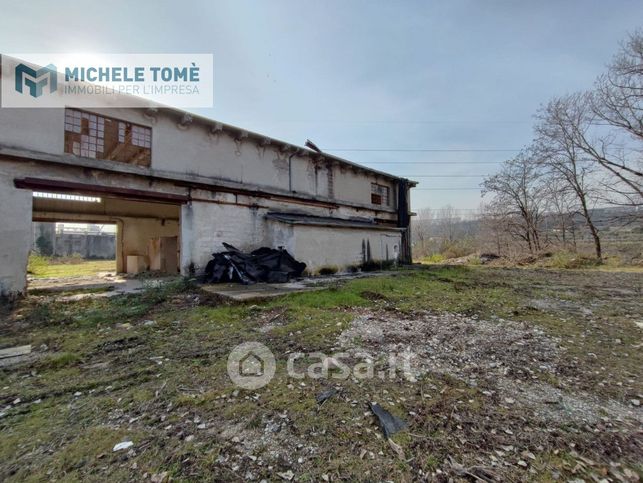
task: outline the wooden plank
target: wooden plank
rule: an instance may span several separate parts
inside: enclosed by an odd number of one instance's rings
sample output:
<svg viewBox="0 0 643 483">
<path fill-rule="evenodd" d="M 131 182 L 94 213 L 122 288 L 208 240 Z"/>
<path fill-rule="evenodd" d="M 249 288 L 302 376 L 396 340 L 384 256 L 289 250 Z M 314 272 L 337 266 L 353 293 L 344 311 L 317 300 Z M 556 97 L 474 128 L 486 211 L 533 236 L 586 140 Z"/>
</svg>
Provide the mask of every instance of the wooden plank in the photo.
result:
<svg viewBox="0 0 643 483">
<path fill-rule="evenodd" d="M 0 351 L 0 359 L 8 358 L 13 357 L 24 355 L 31 353 L 31 345 L 25 345 L 23 346 L 18 346 L 10 348 L 2 349 Z"/>
</svg>

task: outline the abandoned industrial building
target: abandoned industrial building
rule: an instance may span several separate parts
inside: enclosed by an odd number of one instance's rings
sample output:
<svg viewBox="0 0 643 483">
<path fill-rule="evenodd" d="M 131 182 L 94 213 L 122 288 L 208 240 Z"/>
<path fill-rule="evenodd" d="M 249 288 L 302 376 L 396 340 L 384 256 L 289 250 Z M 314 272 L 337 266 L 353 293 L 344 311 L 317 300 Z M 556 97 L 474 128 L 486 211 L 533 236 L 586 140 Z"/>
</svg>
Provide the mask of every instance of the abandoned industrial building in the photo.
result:
<svg viewBox="0 0 643 483">
<path fill-rule="evenodd" d="M 25 292 L 27 263 L 32 240 L 32 222 L 112 223 L 116 225 L 116 267 L 118 272 L 152 270 L 189 275 L 201 274 L 212 254 L 223 249 L 223 241 L 247 251 L 261 246 L 282 247 L 307 265 L 307 272 L 314 275 L 327 266 L 342 270 L 377 261 L 410 261 L 409 224 L 409 192 L 414 182 L 349 162 L 332 155 L 300 147 L 171 108 L 122 108 L 80 109 L 70 108 L 0 109 L 0 295 L 11 296 Z"/>
</svg>

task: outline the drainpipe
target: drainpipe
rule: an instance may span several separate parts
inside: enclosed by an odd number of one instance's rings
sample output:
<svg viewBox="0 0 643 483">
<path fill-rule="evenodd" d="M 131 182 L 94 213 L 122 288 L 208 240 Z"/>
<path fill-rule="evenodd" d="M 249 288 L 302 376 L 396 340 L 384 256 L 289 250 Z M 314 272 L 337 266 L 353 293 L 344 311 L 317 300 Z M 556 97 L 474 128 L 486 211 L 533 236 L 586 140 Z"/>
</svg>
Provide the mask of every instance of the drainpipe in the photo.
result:
<svg viewBox="0 0 643 483">
<path fill-rule="evenodd" d="M 290 154 L 288 159 L 289 183 L 289 191 L 292 192 L 292 158 L 297 154 L 298 150 L 295 150 Z"/>
<path fill-rule="evenodd" d="M 412 263 L 411 250 L 409 204 L 408 196 L 409 182 L 405 179 L 400 179 L 398 183 L 397 223 L 398 227 L 403 228 L 400 251 L 400 261 L 403 263 Z"/>
</svg>

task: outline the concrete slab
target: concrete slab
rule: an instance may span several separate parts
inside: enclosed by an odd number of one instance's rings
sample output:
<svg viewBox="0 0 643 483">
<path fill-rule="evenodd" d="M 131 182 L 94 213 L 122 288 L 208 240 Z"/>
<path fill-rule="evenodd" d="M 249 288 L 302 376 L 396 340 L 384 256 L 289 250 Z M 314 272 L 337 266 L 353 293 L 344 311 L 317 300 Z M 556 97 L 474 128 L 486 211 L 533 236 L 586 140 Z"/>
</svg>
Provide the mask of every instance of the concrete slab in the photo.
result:
<svg viewBox="0 0 643 483">
<path fill-rule="evenodd" d="M 19 346 L 7 348 L 0 350 L 0 368 L 16 365 L 25 362 L 29 362 L 37 359 L 40 355 L 32 353 L 32 346 L 30 345 Z"/>
<path fill-rule="evenodd" d="M 201 289 L 205 291 L 231 300 L 240 301 L 247 301 L 259 299 L 276 297 L 292 293 L 311 291 L 324 289 L 324 286 L 308 286 L 299 282 L 292 282 L 294 283 L 278 284 L 259 283 L 251 285 L 233 284 L 210 284 L 202 285 Z"/>
<path fill-rule="evenodd" d="M 108 274 L 100 274 L 96 276 L 87 276 L 50 279 L 33 279 L 29 281 L 28 293 L 33 295 L 54 296 L 57 301 L 65 302 L 81 300 L 87 298 L 100 298 L 140 292 L 147 286 L 169 280 L 175 279 L 176 277 L 147 278 L 143 279 L 135 278 L 129 278 L 118 275 Z M 80 292 L 67 295 L 59 295 L 65 292 Z M 105 289 L 104 291 L 90 292 L 90 290 Z"/>
<path fill-rule="evenodd" d="M 100 274 L 93 276 L 83 276 L 59 278 L 33 278 L 29 280 L 28 287 L 28 293 L 54 293 L 98 289 L 109 288 L 115 290 L 121 290 L 127 287 L 131 290 L 143 284 L 138 279 L 130 279 L 116 275 L 104 275 Z"/>
<path fill-rule="evenodd" d="M 373 272 L 365 272 L 338 274 L 327 276 L 308 277 L 294 282 L 279 284 L 259 283 L 251 285 L 233 284 L 229 283 L 225 284 L 203 284 L 200 288 L 205 291 L 235 301 L 248 301 L 281 296 L 286 294 L 326 289 L 329 285 L 341 281 L 347 281 L 360 278 L 385 276 L 394 274 L 397 271 L 375 271 Z"/>
<path fill-rule="evenodd" d="M 20 346 L 12 347 L 0 350 L 0 359 L 15 357 L 20 356 L 31 353 L 31 345 Z"/>
</svg>

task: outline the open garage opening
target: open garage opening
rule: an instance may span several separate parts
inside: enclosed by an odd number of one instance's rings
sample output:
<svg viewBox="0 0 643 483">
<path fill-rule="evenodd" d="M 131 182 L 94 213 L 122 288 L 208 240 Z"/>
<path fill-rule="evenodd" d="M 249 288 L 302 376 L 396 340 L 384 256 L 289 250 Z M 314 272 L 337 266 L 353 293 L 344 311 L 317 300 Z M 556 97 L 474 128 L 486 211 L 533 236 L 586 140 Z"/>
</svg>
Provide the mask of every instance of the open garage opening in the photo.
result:
<svg viewBox="0 0 643 483">
<path fill-rule="evenodd" d="M 77 276 L 97 276 L 116 273 L 116 232 L 117 228 L 115 224 L 95 223 L 42 222 L 36 220 L 33 224 L 33 242 L 29 259 L 29 276 L 40 278 L 63 278 Z"/>
<path fill-rule="evenodd" d="M 166 202 L 131 199 L 122 196 L 77 192 L 34 191 L 33 196 L 33 242 L 29 268 L 29 288 L 42 285 L 42 278 L 50 279 L 50 285 L 55 285 L 58 279 L 63 287 L 70 287 L 71 278 L 75 278 L 80 285 L 105 284 L 125 278 L 177 275 L 179 271 L 180 243 L 180 204 Z"/>
</svg>

